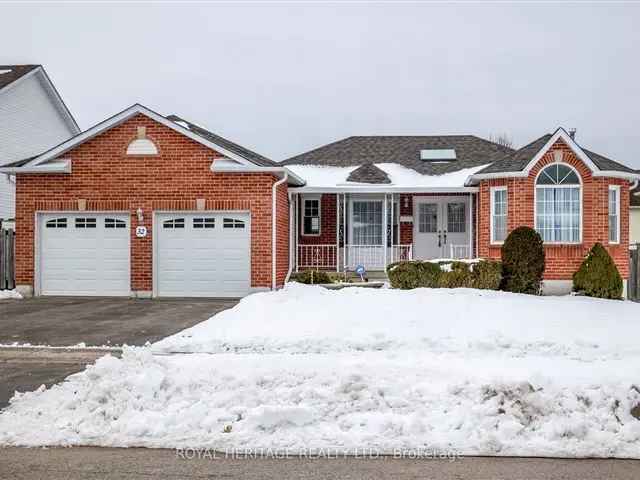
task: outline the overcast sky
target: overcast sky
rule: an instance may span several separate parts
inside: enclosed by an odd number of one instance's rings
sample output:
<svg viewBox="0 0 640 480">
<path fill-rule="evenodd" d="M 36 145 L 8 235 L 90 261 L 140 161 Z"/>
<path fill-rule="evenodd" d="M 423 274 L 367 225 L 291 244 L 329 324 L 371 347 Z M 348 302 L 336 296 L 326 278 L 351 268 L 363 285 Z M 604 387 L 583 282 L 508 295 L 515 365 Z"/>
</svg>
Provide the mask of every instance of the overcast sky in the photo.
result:
<svg viewBox="0 0 640 480">
<path fill-rule="evenodd" d="M 519 147 L 560 126 L 577 129 L 577 140 L 584 146 L 640 169 L 640 4 L 430 4 L 380 4 L 346 3 L 176 4 L 132 5 L 114 4 L 0 5 L 0 64 L 42 63 L 83 130 L 138 101 L 164 115 L 176 113 L 277 161 L 349 135 L 508 134 Z"/>
</svg>

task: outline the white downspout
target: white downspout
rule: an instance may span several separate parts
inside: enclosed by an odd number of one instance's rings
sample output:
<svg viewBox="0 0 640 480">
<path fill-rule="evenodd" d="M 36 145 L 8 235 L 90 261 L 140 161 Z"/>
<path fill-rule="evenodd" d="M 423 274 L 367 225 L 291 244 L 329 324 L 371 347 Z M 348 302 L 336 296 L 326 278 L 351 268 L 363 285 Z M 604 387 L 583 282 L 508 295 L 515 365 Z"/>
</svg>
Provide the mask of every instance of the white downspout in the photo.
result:
<svg viewBox="0 0 640 480">
<path fill-rule="evenodd" d="M 272 290 L 277 289 L 276 268 L 276 228 L 277 224 L 276 209 L 276 196 L 277 188 L 282 184 L 287 181 L 288 177 L 288 173 L 286 170 L 282 179 L 274 183 L 272 187 Z"/>
<path fill-rule="evenodd" d="M 294 224 L 295 209 L 293 205 L 293 195 L 290 191 L 288 196 L 289 200 L 289 241 L 291 242 L 289 250 L 289 266 L 285 280 L 285 284 L 289 282 L 292 273 L 294 260 L 295 250 L 297 250 L 296 239 L 295 237 L 296 231 Z M 293 228 L 293 236 L 291 231 Z M 293 209 L 293 215 L 291 214 Z"/>
</svg>

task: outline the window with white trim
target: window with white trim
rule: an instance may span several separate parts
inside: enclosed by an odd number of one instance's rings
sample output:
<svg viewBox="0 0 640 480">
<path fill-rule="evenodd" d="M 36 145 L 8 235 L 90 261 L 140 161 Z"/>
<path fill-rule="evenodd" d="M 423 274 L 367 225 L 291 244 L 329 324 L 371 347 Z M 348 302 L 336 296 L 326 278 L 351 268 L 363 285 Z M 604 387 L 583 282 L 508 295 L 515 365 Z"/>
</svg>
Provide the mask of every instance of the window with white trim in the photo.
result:
<svg viewBox="0 0 640 480">
<path fill-rule="evenodd" d="M 581 188 L 580 179 L 576 171 L 568 165 L 556 163 L 545 167 L 538 175 L 535 188 L 536 200 L 536 229 L 545 243 L 579 243 L 581 239 Z"/>
<path fill-rule="evenodd" d="M 620 242 L 620 186 L 610 185 L 608 193 L 608 213 L 609 235 L 609 243 L 616 244 Z"/>
<path fill-rule="evenodd" d="M 185 219 L 183 218 L 174 218 L 176 219 L 171 219 L 163 221 L 163 228 L 166 229 L 181 229 L 185 228 Z"/>
<path fill-rule="evenodd" d="M 241 229 L 245 228 L 245 222 L 241 220 L 233 218 L 224 218 L 223 221 L 223 228 L 226 229 L 232 228 L 235 229 Z"/>
<path fill-rule="evenodd" d="M 491 190 L 491 243 L 503 243 L 507 236 L 508 214 L 508 194 L 507 187 L 493 187 Z"/>
<path fill-rule="evenodd" d="M 126 222 L 123 220 L 116 219 L 112 218 L 105 218 L 104 223 L 104 227 L 109 229 L 116 228 L 120 229 L 121 228 L 126 228 Z"/>
<path fill-rule="evenodd" d="M 206 217 L 202 218 L 194 218 L 193 221 L 193 228 L 196 229 L 210 229 L 215 228 L 215 217 Z"/>
<path fill-rule="evenodd" d="M 320 198 L 305 198 L 303 201 L 303 235 L 320 235 Z"/>
</svg>

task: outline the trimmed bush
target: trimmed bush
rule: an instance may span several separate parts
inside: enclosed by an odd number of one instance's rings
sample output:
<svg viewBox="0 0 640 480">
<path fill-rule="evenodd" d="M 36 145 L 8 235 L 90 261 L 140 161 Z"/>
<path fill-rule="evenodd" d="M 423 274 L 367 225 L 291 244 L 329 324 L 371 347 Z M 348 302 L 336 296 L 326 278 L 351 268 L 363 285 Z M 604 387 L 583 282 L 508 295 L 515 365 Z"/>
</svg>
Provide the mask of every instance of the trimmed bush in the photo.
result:
<svg viewBox="0 0 640 480">
<path fill-rule="evenodd" d="M 482 260 L 473 266 L 472 277 L 472 287 L 478 289 L 499 290 L 502 279 L 502 265 L 500 261 Z"/>
<path fill-rule="evenodd" d="M 307 271 L 298 272 L 291 275 L 290 279 L 297 282 L 307 284 L 329 284 L 334 282 L 328 273 L 324 271 L 314 270 L 305 270 Z"/>
<path fill-rule="evenodd" d="M 440 268 L 437 264 L 427 262 L 415 261 L 407 261 L 403 262 L 398 262 L 388 265 L 387 272 L 390 282 L 393 288 L 404 289 L 410 289 L 423 287 L 434 288 L 438 288 L 442 272 Z"/>
<path fill-rule="evenodd" d="M 501 283 L 501 277 L 502 268 L 501 263 L 497 261 L 480 260 L 479 262 L 471 264 L 463 262 L 443 262 L 437 263 L 416 261 L 398 262 L 388 266 L 387 271 L 392 288 L 409 289 L 422 287 L 433 288 L 472 288 L 498 290 Z"/>
<path fill-rule="evenodd" d="M 440 283 L 441 288 L 471 288 L 473 284 L 472 272 L 469 267 L 469 264 L 461 262 L 454 262 L 450 264 L 450 271 L 443 272 Z"/>
<path fill-rule="evenodd" d="M 545 256 L 542 238 L 533 228 L 522 226 L 512 231 L 508 236 L 502 246 L 501 252 L 503 272 L 503 278 L 502 289 L 511 292 L 532 294 L 536 295 L 540 294 L 545 263 Z"/>
<path fill-rule="evenodd" d="M 609 299 L 621 299 L 623 291 L 623 282 L 618 270 L 613 260 L 607 251 L 600 243 L 596 243 L 591 249 L 577 272 L 573 276 L 573 287 L 574 291 L 582 292 L 588 296 Z"/>
</svg>

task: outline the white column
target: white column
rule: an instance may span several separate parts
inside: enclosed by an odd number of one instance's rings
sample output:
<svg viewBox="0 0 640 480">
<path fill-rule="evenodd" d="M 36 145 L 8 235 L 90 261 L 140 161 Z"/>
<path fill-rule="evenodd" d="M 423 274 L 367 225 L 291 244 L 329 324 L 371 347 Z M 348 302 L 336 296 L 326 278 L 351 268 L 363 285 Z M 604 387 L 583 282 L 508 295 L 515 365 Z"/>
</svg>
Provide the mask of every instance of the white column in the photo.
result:
<svg viewBox="0 0 640 480">
<path fill-rule="evenodd" d="M 384 256 L 383 269 L 386 268 L 387 262 L 387 206 L 388 196 L 385 192 L 384 196 L 383 209 L 383 250 Z"/>
<path fill-rule="evenodd" d="M 336 272 L 340 272 L 339 259 L 339 235 L 340 213 L 340 194 L 336 192 L 335 197 L 336 207 L 336 239 L 335 256 Z"/>
<path fill-rule="evenodd" d="M 347 260 L 348 244 L 349 238 L 347 226 L 347 211 L 349 205 L 346 192 L 343 195 L 343 226 L 344 232 L 343 241 L 344 239 L 343 246 L 343 271 L 346 272 L 347 270 Z"/>
<path fill-rule="evenodd" d="M 469 232 L 469 259 L 473 258 L 473 201 L 473 194 L 469 192 L 469 218 L 468 222 L 469 226 L 468 228 Z"/>
<path fill-rule="evenodd" d="M 298 244 L 299 228 L 299 204 L 300 194 L 295 194 L 295 219 L 294 223 L 295 233 L 294 235 L 295 239 L 295 248 L 296 268 L 296 272 L 300 271 L 299 270 L 299 248 Z"/>
</svg>

